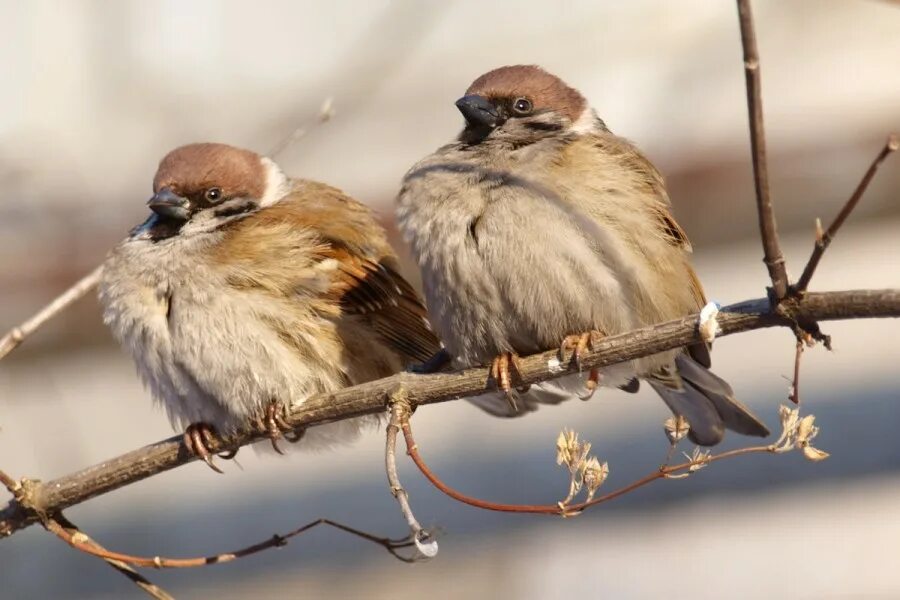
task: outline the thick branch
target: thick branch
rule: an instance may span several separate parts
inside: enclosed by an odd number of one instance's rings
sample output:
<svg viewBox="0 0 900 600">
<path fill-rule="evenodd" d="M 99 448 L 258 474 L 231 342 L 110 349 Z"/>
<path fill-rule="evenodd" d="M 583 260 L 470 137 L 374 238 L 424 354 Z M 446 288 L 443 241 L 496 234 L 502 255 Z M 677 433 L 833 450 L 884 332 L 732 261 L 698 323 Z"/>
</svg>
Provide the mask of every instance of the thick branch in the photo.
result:
<svg viewBox="0 0 900 600">
<path fill-rule="evenodd" d="M 761 92 L 760 68 L 752 12 L 748 0 L 737 0 L 742 43 L 750 129 L 751 146 L 759 223 L 764 253 L 764 261 L 768 270 L 776 300 L 781 301 L 787 296 L 788 280 L 784 258 L 780 246 L 769 186 Z"/>
<path fill-rule="evenodd" d="M 0 536 L 7 536 L 37 521 L 39 514 L 50 514 L 197 459 L 185 449 L 180 435 L 150 445 L 58 479 L 47 482 L 27 481 L 18 497 L 0 512 Z M 426 375 L 405 373 L 331 393 L 318 395 L 292 409 L 286 420 L 292 426 L 301 428 L 385 411 L 390 395 L 401 385 L 408 396 L 411 407 L 447 401 L 482 393 L 488 380 L 488 368 L 474 368 L 454 373 Z M 723 335 L 776 326 L 793 327 L 797 319 L 808 319 L 816 321 L 900 316 L 900 289 L 864 290 L 807 294 L 803 299 L 788 299 L 773 311 L 767 299 L 755 299 L 723 308 L 717 316 Z M 603 339 L 581 358 L 583 368 L 599 367 L 637 358 L 699 341 L 698 314 Z M 576 370 L 574 365 L 561 365 L 554 350 L 521 359 L 520 370 L 523 382 L 528 384 L 554 378 Z M 257 430 L 237 435 L 209 446 L 215 452 L 232 449 L 263 438 L 265 431 Z"/>
</svg>

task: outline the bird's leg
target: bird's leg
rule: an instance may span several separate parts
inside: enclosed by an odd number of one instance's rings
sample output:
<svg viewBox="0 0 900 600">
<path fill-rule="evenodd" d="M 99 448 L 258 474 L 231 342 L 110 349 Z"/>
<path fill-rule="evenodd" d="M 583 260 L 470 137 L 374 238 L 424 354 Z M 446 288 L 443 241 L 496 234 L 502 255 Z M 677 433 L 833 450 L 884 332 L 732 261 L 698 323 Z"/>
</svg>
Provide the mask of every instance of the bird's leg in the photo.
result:
<svg viewBox="0 0 900 600">
<path fill-rule="evenodd" d="M 517 354 L 512 352 L 504 352 L 495 357 L 492 361 L 490 367 L 490 374 L 499 389 L 503 392 L 513 411 L 519 412 L 516 401 L 517 397 L 517 390 L 513 389 L 512 382 L 512 373 L 514 372 L 517 378 L 521 379 L 521 372 L 519 366 L 519 358 Z M 529 386 L 523 386 L 519 389 L 526 392 Z"/>
<path fill-rule="evenodd" d="M 565 362 L 570 359 L 574 362 L 580 372 L 582 369 L 582 359 L 585 352 L 594 349 L 595 342 L 605 337 L 604 333 L 598 330 L 594 330 L 583 333 L 566 336 L 563 340 L 560 346 L 560 356 L 561 362 Z M 581 397 L 582 400 L 587 400 L 591 398 L 599 385 L 601 374 L 598 368 L 595 367 L 590 369 L 588 378 L 585 384 L 587 394 Z M 567 351 L 572 350 L 571 358 L 567 357 Z"/>
<path fill-rule="evenodd" d="M 190 453 L 198 457 L 206 463 L 208 467 L 218 473 L 223 474 L 223 471 L 216 466 L 213 461 L 213 456 L 209 448 L 215 436 L 215 429 L 207 423 L 201 422 L 190 424 L 185 430 L 183 437 L 184 444 Z M 233 459 L 236 455 L 238 450 L 236 449 L 227 452 L 219 453 L 218 456 L 225 460 Z"/>
<path fill-rule="evenodd" d="M 268 404 L 264 410 L 261 419 L 257 421 L 266 431 L 271 442 L 273 449 L 280 454 L 284 454 L 277 442 L 281 437 L 290 443 L 296 443 L 303 437 L 304 431 L 297 432 L 285 419 L 286 407 L 284 403 L 278 400 L 273 399 Z"/>
</svg>

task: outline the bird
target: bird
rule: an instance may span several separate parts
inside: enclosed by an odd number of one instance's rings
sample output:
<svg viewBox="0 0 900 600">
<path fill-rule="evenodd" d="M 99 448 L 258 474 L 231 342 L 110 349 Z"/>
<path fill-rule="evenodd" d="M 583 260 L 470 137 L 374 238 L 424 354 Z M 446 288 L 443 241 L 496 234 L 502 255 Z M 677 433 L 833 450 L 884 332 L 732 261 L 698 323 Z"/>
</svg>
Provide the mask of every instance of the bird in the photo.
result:
<svg viewBox="0 0 900 600">
<path fill-rule="evenodd" d="M 311 180 L 289 178 L 275 162 L 252 151 L 220 143 L 196 143 L 175 148 L 161 160 L 154 178 L 149 217 L 110 252 L 103 265 L 99 291 L 104 321 L 120 344 L 131 354 L 141 377 L 176 429 L 183 428 L 186 447 L 219 473 L 208 447 L 212 434 L 232 434 L 252 423 L 263 424 L 278 452 L 277 438 L 297 441 L 284 419 L 285 407 L 302 405 L 309 396 L 388 376 L 434 355 L 441 347 L 429 325 L 422 299 L 402 275 L 395 255 L 371 210 L 334 187 Z M 376 417 L 363 417 L 315 428 L 305 435 L 304 447 L 320 446 L 349 440 Z"/>
<path fill-rule="evenodd" d="M 563 360 L 578 361 L 601 338 L 692 314 L 706 304 L 703 288 L 690 262 L 691 243 L 674 218 L 662 175 L 634 144 L 612 133 L 581 92 L 536 65 L 514 65 L 497 68 L 478 77 L 455 103 L 466 123 L 458 137 L 415 164 L 404 176 L 396 202 L 397 223 L 420 269 L 430 318 L 454 367 L 486 365 L 502 394 L 482 395 L 473 401 L 496 416 L 516 416 L 535 410 L 539 404 L 555 404 L 585 389 L 589 398 L 598 385 L 637 392 L 641 380 L 648 382 L 674 413 L 689 420 L 691 441 L 709 447 L 722 441 L 726 429 L 750 436 L 768 436 L 768 427 L 737 399 L 728 383 L 711 372 L 710 346 L 702 342 L 602 369 L 592 369 L 587 378 L 563 379 L 557 385 L 515 386 L 517 356 L 559 347 Z"/>
</svg>

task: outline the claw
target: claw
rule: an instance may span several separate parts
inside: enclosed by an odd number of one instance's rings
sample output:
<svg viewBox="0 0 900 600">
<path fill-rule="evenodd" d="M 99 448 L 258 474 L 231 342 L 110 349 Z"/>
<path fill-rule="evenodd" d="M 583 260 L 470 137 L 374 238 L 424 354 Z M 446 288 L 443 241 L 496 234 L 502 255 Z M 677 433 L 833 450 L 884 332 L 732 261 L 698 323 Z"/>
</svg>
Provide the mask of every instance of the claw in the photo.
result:
<svg viewBox="0 0 900 600">
<path fill-rule="evenodd" d="M 266 407 L 262 420 L 262 425 L 267 433 L 273 448 L 279 454 L 285 454 L 278 444 L 278 440 L 283 438 L 290 443 L 296 443 L 303 437 L 304 431 L 297 431 L 284 419 L 285 409 L 285 405 L 281 402 L 277 400 L 272 400 Z"/>
<path fill-rule="evenodd" d="M 593 350 L 596 339 L 606 337 L 600 330 L 593 330 L 585 333 L 568 335 L 562 341 L 559 349 L 561 362 L 565 362 L 570 359 L 567 355 L 567 351 L 572 350 L 571 358 L 580 372 L 582 369 L 582 358 L 586 351 Z"/>
<path fill-rule="evenodd" d="M 518 354 L 510 352 L 506 352 L 500 354 L 492 360 L 490 367 L 490 373 L 497 386 L 505 395 L 507 400 L 514 411 L 518 412 L 517 400 L 517 391 L 513 389 L 511 376 L 514 371 L 517 378 L 521 379 L 521 373 Z M 520 386 L 520 389 L 527 390 L 529 386 Z"/>
<path fill-rule="evenodd" d="M 190 424 L 185 430 L 183 438 L 184 443 L 189 452 L 204 461 L 209 468 L 218 473 L 225 474 L 213 461 L 213 455 L 209 448 L 215 440 L 215 430 L 211 425 L 201 422 Z M 237 449 L 220 453 L 216 455 L 225 460 L 233 459 L 237 453 Z"/>
<path fill-rule="evenodd" d="M 589 376 L 586 382 L 585 381 L 586 394 L 579 397 L 583 402 L 591 399 L 599 386 L 601 375 L 599 369 L 595 367 L 590 369 Z"/>
</svg>

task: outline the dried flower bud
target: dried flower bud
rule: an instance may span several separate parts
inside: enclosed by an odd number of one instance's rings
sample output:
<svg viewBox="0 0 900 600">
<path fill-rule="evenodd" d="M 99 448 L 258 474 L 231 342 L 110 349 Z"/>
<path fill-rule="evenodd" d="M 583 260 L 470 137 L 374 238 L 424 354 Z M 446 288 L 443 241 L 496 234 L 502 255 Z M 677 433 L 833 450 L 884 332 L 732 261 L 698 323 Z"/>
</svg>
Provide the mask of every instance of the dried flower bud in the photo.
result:
<svg viewBox="0 0 900 600">
<path fill-rule="evenodd" d="M 809 460 L 814 462 L 818 462 L 824 460 L 830 456 L 830 454 L 826 452 L 808 445 L 807 445 L 802 448 L 803 454 L 805 458 Z"/>
<path fill-rule="evenodd" d="M 582 470 L 582 480 L 584 485 L 588 492 L 588 501 L 592 498 L 595 493 L 604 482 L 608 476 L 609 472 L 608 463 L 603 461 L 602 465 L 595 456 L 591 456 L 588 460 L 583 463 Z"/>
<path fill-rule="evenodd" d="M 664 423 L 664 429 L 667 437 L 672 445 L 674 445 L 681 441 L 688 433 L 690 429 L 690 425 L 686 418 L 682 415 L 669 417 Z"/>
<path fill-rule="evenodd" d="M 577 433 L 571 430 L 564 429 L 559 435 L 556 442 L 557 452 L 557 464 L 561 465 L 565 464 L 570 471 L 574 473 L 580 468 L 590 450 L 591 446 L 590 442 L 580 442 Z"/>
<path fill-rule="evenodd" d="M 797 432 L 796 436 L 798 445 L 805 446 L 818 434 L 818 428 L 814 426 L 815 416 L 813 415 L 807 415 L 799 421 L 797 428 Z"/>
<path fill-rule="evenodd" d="M 688 471 L 692 473 L 697 471 L 705 467 L 709 464 L 709 460 L 711 453 L 709 450 L 703 450 L 699 447 L 695 447 L 690 455 L 683 453 L 686 458 L 690 461 L 691 465 L 688 467 Z"/>
</svg>

